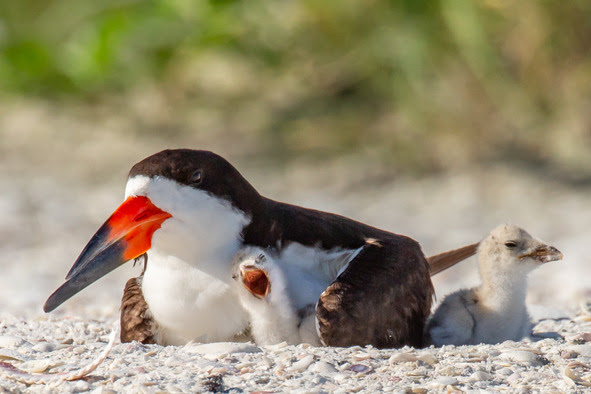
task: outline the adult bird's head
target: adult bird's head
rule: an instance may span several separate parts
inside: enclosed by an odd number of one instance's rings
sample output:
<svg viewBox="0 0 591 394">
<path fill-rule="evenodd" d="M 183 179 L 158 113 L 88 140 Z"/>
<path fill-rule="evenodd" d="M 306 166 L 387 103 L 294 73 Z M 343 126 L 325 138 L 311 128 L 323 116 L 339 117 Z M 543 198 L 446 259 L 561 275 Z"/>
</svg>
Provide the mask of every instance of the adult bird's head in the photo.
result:
<svg viewBox="0 0 591 394">
<path fill-rule="evenodd" d="M 44 306 L 44 311 L 49 312 L 83 289 L 119 266 L 142 255 L 152 248 L 158 248 L 159 252 L 189 262 L 208 258 L 208 254 L 228 255 L 228 262 L 239 245 L 242 230 L 250 221 L 253 214 L 262 204 L 262 198 L 231 164 L 221 157 L 211 152 L 182 149 L 161 151 L 135 164 L 130 171 L 125 193 L 125 200 L 113 213 L 92 237 L 66 276 L 66 282 L 49 297 Z M 214 266 L 212 274 L 216 274 Z"/>
</svg>

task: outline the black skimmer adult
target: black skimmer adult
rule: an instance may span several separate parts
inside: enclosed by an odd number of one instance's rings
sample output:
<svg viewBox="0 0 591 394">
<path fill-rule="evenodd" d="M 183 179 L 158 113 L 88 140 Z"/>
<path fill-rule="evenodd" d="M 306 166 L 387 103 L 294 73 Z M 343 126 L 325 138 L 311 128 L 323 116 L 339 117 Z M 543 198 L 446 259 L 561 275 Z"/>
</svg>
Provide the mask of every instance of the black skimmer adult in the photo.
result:
<svg viewBox="0 0 591 394">
<path fill-rule="evenodd" d="M 138 340 L 145 343 L 183 344 L 191 340 L 212 341 L 231 340 L 245 332 L 249 324 L 248 312 L 241 305 L 231 277 L 232 259 L 241 248 L 252 246 L 272 251 L 275 261 L 287 279 L 287 292 L 296 311 L 316 304 L 317 332 L 323 344 L 331 346 L 372 345 L 379 347 L 421 346 L 425 320 L 429 313 L 434 292 L 429 273 L 430 268 L 418 243 L 410 238 L 375 228 L 341 216 L 274 201 L 260 195 L 229 162 L 212 152 L 178 149 L 159 152 L 134 165 L 129 174 L 124 201 L 90 240 L 67 275 L 66 280 L 45 302 L 44 311 L 50 312 L 78 292 L 123 263 L 144 256 L 144 274 L 127 282 L 122 302 L 121 319 L 121 341 Z M 443 267 L 467 257 L 462 253 L 457 257 L 452 254 L 443 259 Z"/>
<path fill-rule="evenodd" d="M 286 342 L 290 344 L 309 343 L 317 346 L 321 344 L 315 328 L 315 318 L 313 303 L 298 311 L 293 306 L 288 291 L 288 283 L 281 268 L 275 262 L 269 253 L 259 248 L 248 247 L 239 251 L 233 261 L 232 277 L 236 282 L 238 296 L 242 306 L 249 312 L 250 332 L 256 343 L 260 345 L 270 345 L 282 342 Z"/>
<path fill-rule="evenodd" d="M 461 290 L 446 296 L 429 321 L 426 329 L 427 341 L 438 346 L 447 344 L 460 345 L 485 343 L 492 344 L 510 340 L 519 340 L 531 334 L 531 325 L 525 302 L 528 273 L 545 263 L 562 259 L 562 252 L 533 237 L 523 229 L 513 225 L 501 225 L 494 229 L 480 244 L 478 251 L 478 260 L 482 284 L 477 287 Z"/>
</svg>

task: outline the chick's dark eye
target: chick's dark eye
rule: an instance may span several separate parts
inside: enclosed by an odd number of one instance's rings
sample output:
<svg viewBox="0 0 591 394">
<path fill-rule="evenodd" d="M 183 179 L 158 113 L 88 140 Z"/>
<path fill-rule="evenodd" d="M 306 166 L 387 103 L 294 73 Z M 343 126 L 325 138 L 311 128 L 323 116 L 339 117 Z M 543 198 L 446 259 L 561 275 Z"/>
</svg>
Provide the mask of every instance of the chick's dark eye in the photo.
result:
<svg viewBox="0 0 591 394">
<path fill-rule="evenodd" d="M 197 170 L 191 175 L 189 179 L 189 183 L 193 185 L 198 185 L 201 183 L 203 176 L 202 177 L 202 172 L 201 170 Z"/>
<path fill-rule="evenodd" d="M 512 241 L 509 241 L 505 243 L 505 246 L 509 248 L 515 248 L 517 246 L 516 242 Z"/>
</svg>

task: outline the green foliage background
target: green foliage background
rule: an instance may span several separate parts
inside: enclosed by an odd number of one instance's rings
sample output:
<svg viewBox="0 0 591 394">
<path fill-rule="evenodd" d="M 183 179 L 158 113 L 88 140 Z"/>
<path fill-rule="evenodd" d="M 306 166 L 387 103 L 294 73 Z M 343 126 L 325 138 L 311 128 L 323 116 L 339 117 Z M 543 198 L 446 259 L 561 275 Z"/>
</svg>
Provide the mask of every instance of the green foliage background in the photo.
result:
<svg viewBox="0 0 591 394">
<path fill-rule="evenodd" d="M 466 0 L 341 1 L 197 0 L 146 1 L 136 0 L 0 0 L 0 93 L 3 104 L 18 100 L 40 100 L 76 116 L 82 108 L 124 114 L 135 119 L 131 133 L 151 134 L 156 138 L 175 139 L 205 132 L 250 141 L 253 151 L 281 160 L 304 155 L 315 159 L 351 153 L 360 154 L 404 172 L 423 173 L 498 161 L 516 161 L 573 182 L 588 182 L 591 177 L 591 7 L 589 0 L 556 1 Z"/>
</svg>

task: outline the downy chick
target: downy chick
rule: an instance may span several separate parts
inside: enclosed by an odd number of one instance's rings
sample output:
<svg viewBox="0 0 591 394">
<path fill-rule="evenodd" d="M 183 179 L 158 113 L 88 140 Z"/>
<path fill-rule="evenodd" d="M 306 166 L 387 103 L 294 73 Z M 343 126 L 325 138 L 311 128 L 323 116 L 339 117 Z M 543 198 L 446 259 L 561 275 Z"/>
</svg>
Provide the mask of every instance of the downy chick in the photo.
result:
<svg viewBox="0 0 591 394">
<path fill-rule="evenodd" d="M 249 247 L 239 251 L 233 260 L 232 269 L 232 274 L 237 284 L 240 303 L 250 314 L 251 332 L 256 343 L 260 345 L 269 345 L 279 343 L 284 341 L 290 344 L 298 344 L 304 342 L 314 345 L 321 345 L 315 326 L 315 308 L 305 308 L 299 311 L 295 309 L 289 297 L 285 276 L 281 269 L 268 254 L 259 248 Z"/>
<path fill-rule="evenodd" d="M 445 297 L 426 325 L 426 342 L 439 346 L 447 344 L 457 345 L 487 343 L 492 344 L 510 340 L 518 341 L 531 333 L 531 324 L 525 303 L 528 273 L 545 263 L 562 259 L 562 252 L 533 237 L 523 229 L 513 225 L 501 225 L 494 229 L 480 244 L 478 250 L 479 267 L 482 285 L 474 288 L 460 290 Z"/>
</svg>

